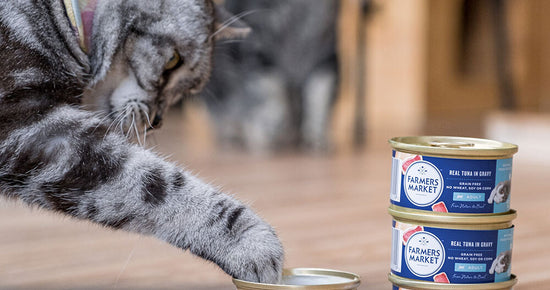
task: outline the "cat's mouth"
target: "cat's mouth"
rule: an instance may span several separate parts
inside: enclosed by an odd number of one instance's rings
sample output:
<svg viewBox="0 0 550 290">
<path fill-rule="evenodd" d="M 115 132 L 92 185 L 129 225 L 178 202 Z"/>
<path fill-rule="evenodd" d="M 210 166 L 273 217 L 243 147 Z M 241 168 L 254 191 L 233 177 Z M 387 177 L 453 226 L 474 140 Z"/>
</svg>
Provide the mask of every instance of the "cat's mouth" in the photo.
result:
<svg viewBox="0 0 550 290">
<path fill-rule="evenodd" d="M 128 139 L 136 142 L 141 145 L 145 145 L 147 134 L 153 130 L 162 127 L 162 115 L 159 113 L 152 113 L 149 105 L 136 99 L 129 99 L 121 108 L 117 109 L 113 108 L 109 115 L 111 123 L 108 127 L 112 130 L 116 130 L 122 133 Z"/>
</svg>

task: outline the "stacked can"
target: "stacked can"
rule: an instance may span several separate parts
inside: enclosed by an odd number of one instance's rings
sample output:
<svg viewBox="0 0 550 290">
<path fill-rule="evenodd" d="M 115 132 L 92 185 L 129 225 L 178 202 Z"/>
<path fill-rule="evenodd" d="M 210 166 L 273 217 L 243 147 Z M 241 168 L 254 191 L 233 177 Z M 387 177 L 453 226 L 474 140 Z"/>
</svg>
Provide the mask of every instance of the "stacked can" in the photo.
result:
<svg viewBox="0 0 550 290">
<path fill-rule="evenodd" d="M 390 280 L 395 289 L 511 289 L 518 279 L 511 273 L 511 259 L 513 243 L 513 220 L 517 213 L 510 208 L 512 157 L 518 150 L 517 145 L 484 139 L 436 136 L 398 137 L 389 141 L 392 147 L 392 175 L 389 212 L 392 216 L 392 247 Z"/>
</svg>

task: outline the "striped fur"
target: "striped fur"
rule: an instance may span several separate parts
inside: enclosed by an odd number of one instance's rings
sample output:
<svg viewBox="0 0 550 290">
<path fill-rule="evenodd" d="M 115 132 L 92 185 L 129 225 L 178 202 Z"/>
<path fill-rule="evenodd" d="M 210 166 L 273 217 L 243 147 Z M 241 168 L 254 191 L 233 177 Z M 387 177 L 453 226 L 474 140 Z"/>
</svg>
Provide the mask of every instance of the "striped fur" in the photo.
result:
<svg viewBox="0 0 550 290">
<path fill-rule="evenodd" d="M 87 86 L 103 82 L 111 65 L 116 61 L 125 37 L 131 37 L 123 31 L 138 31 L 139 27 L 122 28 L 114 16 L 137 17 L 134 10 L 122 9 L 122 4 L 137 7 L 149 1 L 102 0 L 104 9 L 96 12 L 98 27 L 120 28 L 107 34 L 93 34 L 95 45 L 89 57 L 81 51 L 63 9 L 62 0 L 1 0 L 0 5 L 0 157 L 0 194 L 29 204 L 100 224 L 107 227 L 151 235 L 217 264 L 232 277 L 261 282 L 277 282 L 280 277 L 284 251 L 273 229 L 246 206 L 180 168 L 160 158 L 152 152 L 129 142 L 121 132 L 109 128 L 110 122 L 93 113 L 81 109 L 81 97 Z M 157 2 L 162 6 L 179 2 L 186 7 L 194 7 L 193 13 L 202 13 L 206 34 L 213 33 L 211 2 L 184 0 L 166 0 Z M 209 64 L 209 60 L 196 60 L 203 65 Z M 147 18 L 147 9 L 138 16 Z M 181 16 L 198 20 L 197 16 Z"/>
</svg>

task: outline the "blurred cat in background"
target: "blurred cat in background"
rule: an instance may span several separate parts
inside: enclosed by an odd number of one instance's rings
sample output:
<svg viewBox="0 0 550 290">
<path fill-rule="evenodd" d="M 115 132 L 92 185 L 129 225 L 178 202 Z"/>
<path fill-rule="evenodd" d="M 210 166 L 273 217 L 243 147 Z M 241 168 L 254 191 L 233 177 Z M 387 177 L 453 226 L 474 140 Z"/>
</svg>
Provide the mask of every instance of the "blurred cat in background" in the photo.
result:
<svg viewBox="0 0 550 290">
<path fill-rule="evenodd" d="M 336 47 L 336 26 L 338 10 L 338 1 L 332 0 L 317 1 L 313 0 L 227 0 L 224 5 L 226 9 L 244 20 L 252 29 L 252 33 L 245 40 L 219 43 L 215 49 L 214 58 L 215 67 L 210 82 L 204 91 L 204 98 L 214 124 L 219 142 L 223 145 L 242 148 L 255 152 L 269 152 L 285 150 L 305 149 L 319 151 L 326 150 L 329 144 L 327 130 L 337 90 L 338 75 L 338 61 Z"/>
</svg>

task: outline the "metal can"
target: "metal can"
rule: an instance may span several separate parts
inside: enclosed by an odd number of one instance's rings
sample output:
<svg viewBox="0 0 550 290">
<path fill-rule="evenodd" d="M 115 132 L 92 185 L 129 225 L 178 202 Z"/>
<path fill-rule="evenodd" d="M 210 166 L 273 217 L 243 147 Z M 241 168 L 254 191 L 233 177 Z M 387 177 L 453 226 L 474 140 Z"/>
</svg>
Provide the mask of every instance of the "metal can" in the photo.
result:
<svg viewBox="0 0 550 290">
<path fill-rule="evenodd" d="M 513 228 L 512 221 L 517 215 L 513 209 L 506 213 L 480 216 L 439 214 L 411 210 L 407 211 L 402 211 L 389 207 L 389 213 L 393 216 L 392 229 L 391 273 L 402 278 L 426 281 L 439 284 L 470 284 L 503 282 L 511 279 L 511 259 L 513 243 Z"/>
<path fill-rule="evenodd" d="M 517 282 L 516 276 L 512 274 L 510 280 L 495 283 L 487 284 L 444 284 L 403 278 L 389 273 L 388 279 L 393 285 L 392 290 L 444 290 L 451 289 L 474 290 L 507 290 L 511 289 Z"/>
<path fill-rule="evenodd" d="M 236 286 L 238 290 L 272 290 L 291 289 L 314 290 L 348 290 L 357 289 L 360 284 L 360 277 L 357 275 L 352 273 L 328 269 L 310 268 L 290 268 L 283 270 L 283 275 L 281 284 L 269 284 L 249 282 L 237 279 L 233 279 L 233 282 Z"/>
<path fill-rule="evenodd" d="M 418 136 L 416 137 L 398 137 L 388 140 L 392 147 L 392 170 L 390 194 L 390 200 L 393 205 L 416 210 L 471 214 L 490 214 L 507 212 L 510 208 L 510 201 L 512 166 L 512 157 L 518 150 L 517 145 L 496 141 L 474 138 L 435 136 Z"/>
</svg>

